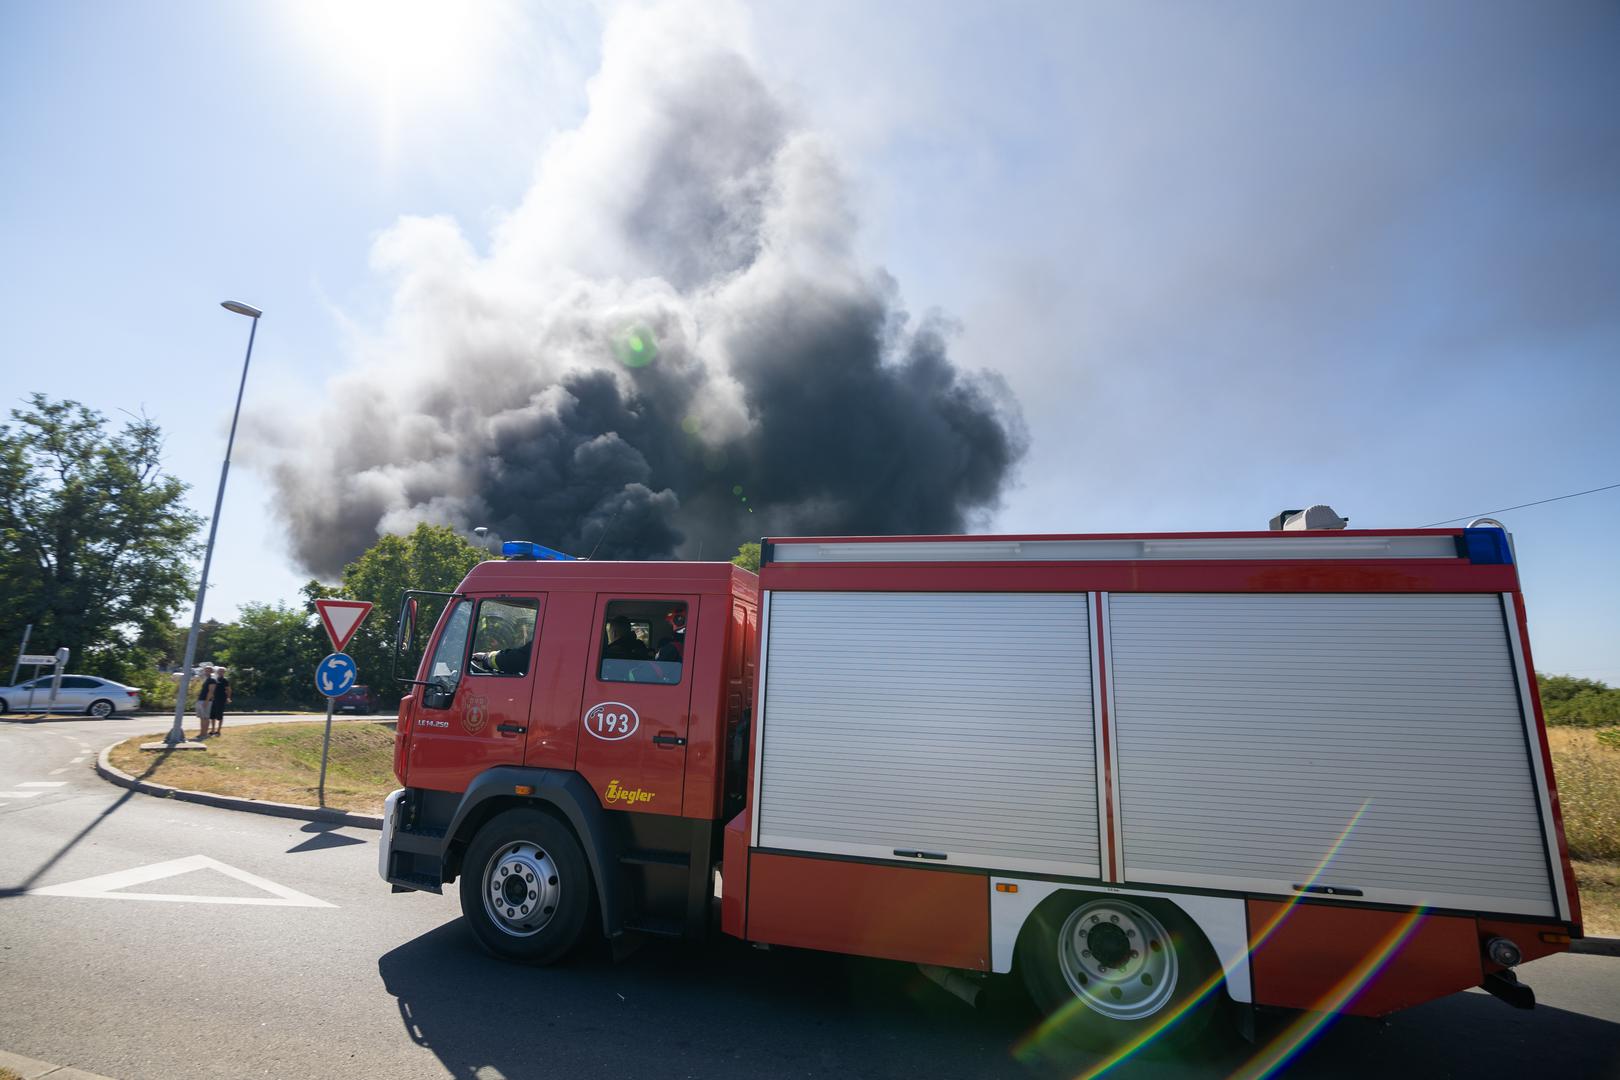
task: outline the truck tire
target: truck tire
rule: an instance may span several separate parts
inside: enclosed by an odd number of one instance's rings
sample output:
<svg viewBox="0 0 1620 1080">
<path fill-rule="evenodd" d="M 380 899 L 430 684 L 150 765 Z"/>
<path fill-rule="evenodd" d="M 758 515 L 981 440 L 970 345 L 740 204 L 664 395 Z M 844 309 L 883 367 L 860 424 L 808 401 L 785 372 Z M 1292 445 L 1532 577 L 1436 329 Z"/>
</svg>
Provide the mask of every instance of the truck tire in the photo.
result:
<svg viewBox="0 0 1620 1080">
<path fill-rule="evenodd" d="M 541 810 L 524 808 L 504 811 L 479 828 L 468 848 L 460 881 L 460 901 L 464 916 L 482 945 L 496 957 L 540 966 L 560 959 L 579 941 L 591 904 L 592 882 L 583 852 L 568 826 Z"/>
<path fill-rule="evenodd" d="M 1041 1030 L 1077 1047 L 1105 1051 L 1143 1041 L 1181 1045 L 1201 1035 L 1226 998 L 1217 960 L 1197 926 L 1172 905 L 1149 900 L 1065 891 L 1054 894 L 1037 908 L 1022 931 L 1017 948 L 1018 969 L 1035 1005 L 1050 1018 Z"/>
</svg>

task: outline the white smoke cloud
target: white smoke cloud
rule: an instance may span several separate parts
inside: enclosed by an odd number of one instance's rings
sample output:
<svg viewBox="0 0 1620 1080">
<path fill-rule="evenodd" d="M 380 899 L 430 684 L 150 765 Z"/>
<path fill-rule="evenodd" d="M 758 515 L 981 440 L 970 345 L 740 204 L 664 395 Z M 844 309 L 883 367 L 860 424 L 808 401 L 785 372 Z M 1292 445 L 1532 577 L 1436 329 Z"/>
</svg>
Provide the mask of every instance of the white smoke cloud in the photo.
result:
<svg viewBox="0 0 1620 1080">
<path fill-rule="evenodd" d="M 1025 445 L 1018 409 L 996 378 L 959 372 L 948 358 L 946 329 L 937 318 L 915 322 L 900 309 L 894 282 L 854 258 L 855 223 L 837 163 L 815 135 L 798 127 L 750 62 L 744 22 L 732 9 L 700 4 L 624 12 L 610 24 L 584 122 L 549 145 L 531 188 L 482 255 L 455 221 L 442 217 L 402 219 L 375 242 L 371 262 L 393 285 L 391 313 L 354 372 L 339 379 L 332 408 L 347 424 L 314 423 L 286 446 L 276 467 L 277 503 L 298 559 L 313 572 L 332 574 L 380 535 L 425 521 L 531 538 L 582 553 L 601 543 L 600 557 L 724 556 L 741 540 L 772 531 L 936 532 L 967 528 L 993 508 Z"/>
</svg>

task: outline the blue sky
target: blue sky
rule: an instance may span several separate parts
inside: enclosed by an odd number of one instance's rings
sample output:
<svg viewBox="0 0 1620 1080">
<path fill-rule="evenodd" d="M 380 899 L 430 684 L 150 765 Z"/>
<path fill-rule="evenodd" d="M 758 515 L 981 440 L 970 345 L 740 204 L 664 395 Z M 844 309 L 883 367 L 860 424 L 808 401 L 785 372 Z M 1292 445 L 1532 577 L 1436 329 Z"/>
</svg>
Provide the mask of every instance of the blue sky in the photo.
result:
<svg viewBox="0 0 1620 1080">
<path fill-rule="evenodd" d="M 891 274 L 908 311 L 952 319 L 955 361 L 1001 374 L 1021 406 L 1032 444 L 992 526 L 1011 532 L 1260 528 L 1275 510 L 1325 500 L 1363 527 L 1416 525 L 1620 481 L 1620 109 L 1620 11 L 1611 4 L 999 4 L 771 4 L 695 19 L 693 33 L 733 37 L 795 122 L 830 146 L 848 185 L 860 259 Z M 282 431 L 343 421 L 322 411 L 332 377 L 352 370 L 401 308 L 400 283 L 376 262 L 377 243 L 405 216 L 448 217 L 479 254 L 525 202 L 548 148 L 587 117 L 606 24 L 648 18 L 634 6 L 481 4 L 448 21 L 430 5 L 370 4 L 9 4 L 0 15 L 0 131 L 9 167 L 0 171 L 0 371 L 13 401 L 36 389 L 108 411 L 145 408 L 168 432 L 168 465 L 210 510 L 247 324 L 216 305 L 231 296 L 265 308 L 207 610 L 223 619 L 244 601 L 292 599 L 307 574 L 288 557 L 268 472 Z M 1620 682 L 1619 490 L 1504 515 L 1518 545 L 1538 667 Z M 651 71 L 683 48 L 677 32 L 640 56 Z"/>
</svg>

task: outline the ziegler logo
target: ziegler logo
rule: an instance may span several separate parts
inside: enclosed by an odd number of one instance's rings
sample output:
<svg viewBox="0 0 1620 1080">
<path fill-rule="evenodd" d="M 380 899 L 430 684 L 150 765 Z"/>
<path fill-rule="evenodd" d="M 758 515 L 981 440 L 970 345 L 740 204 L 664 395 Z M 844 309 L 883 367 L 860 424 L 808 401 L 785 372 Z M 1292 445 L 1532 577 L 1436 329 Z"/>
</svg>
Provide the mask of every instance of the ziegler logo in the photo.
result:
<svg viewBox="0 0 1620 1080">
<path fill-rule="evenodd" d="M 612 779 L 609 784 L 604 796 L 606 802 L 610 804 L 615 803 L 634 804 L 650 802 L 654 799 L 655 793 L 639 789 L 629 789 L 621 786 L 617 779 Z"/>
<path fill-rule="evenodd" d="M 469 697 L 466 708 L 462 717 L 462 725 L 469 734 L 477 735 L 487 724 L 487 699 L 480 697 Z"/>
<path fill-rule="evenodd" d="M 617 702 L 604 702 L 592 706 L 584 716 L 584 727 L 589 734 L 604 741 L 620 741 L 634 734 L 639 729 L 639 716 L 631 706 Z"/>
</svg>

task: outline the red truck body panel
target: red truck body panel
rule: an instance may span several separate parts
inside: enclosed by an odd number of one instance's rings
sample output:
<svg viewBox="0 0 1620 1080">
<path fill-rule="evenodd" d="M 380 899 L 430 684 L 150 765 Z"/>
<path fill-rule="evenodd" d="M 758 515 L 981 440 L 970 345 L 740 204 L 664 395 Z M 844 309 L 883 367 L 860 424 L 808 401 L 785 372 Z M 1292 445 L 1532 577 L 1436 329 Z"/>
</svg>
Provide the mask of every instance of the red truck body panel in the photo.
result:
<svg viewBox="0 0 1620 1080">
<path fill-rule="evenodd" d="M 626 830 L 621 842 L 639 849 L 676 826 L 693 829 L 689 893 L 694 910 L 707 899 L 709 868 L 720 870 L 719 924 L 724 933 L 754 941 L 983 971 L 1006 971 L 1021 922 L 1042 898 L 1064 890 L 1139 895 L 1194 911 L 1241 1002 L 1376 1015 L 1480 984 L 1496 968 L 1481 956 L 1485 940 L 1510 935 L 1529 959 L 1558 950 L 1559 933 L 1579 934 L 1580 914 L 1534 676 L 1515 564 L 1468 555 L 1464 529 L 1336 532 L 766 539 L 760 577 L 728 564 L 510 561 L 481 563 L 457 589 L 469 601 L 517 597 L 537 604 L 537 646 L 527 675 L 493 682 L 471 676 L 453 706 L 430 714 L 416 690 L 401 705 L 396 771 L 408 788 L 455 794 L 501 764 L 577 773 Z M 1510 908 L 1403 907 L 1373 895 L 1319 896 L 1303 881 L 1293 896 L 1245 885 L 1144 878 L 1123 840 L 1120 752 L 1110 603 L 1138 596 L 1415 596 L 1501 598 L 1525 711 L 1526 742 L 1549 848 L 1556 850 L 1556 917 Z M 1088 649 L 1064 662 L 1090 665 L 1096 725 L 1096 864 L 1091 872 L 999 864 L 991 854 L 957 864 L 955 855 L 869 845 L 775 846 L 761 840 L 763 762 L 774 730 L 765 712 L 771 664 L 767 614 L 772 596 L 838 594 L 880 604 L 887 595 L 1043 594 L 1085 603 Z M 685 611 L 685 640 L 679 682 L 622 681 L 602 665 L 609 604 L 631 602 Z M 970 738 L 954 728 L 963 769 L 1000 753 L 1001 729 L 982 719 Z M 1080 553 L 1136 543 L 1154 557 L 1043 558 L 1024 547 L 1063 544 Z M 780 791 L 840 785 L 823 771 L 772 781 Z M 862 767 L 862 730 L 844 717 L 851 769 Z M 825 646 L 826 683 L 837 684 L 838 642 Z M 921 801 L 952 817 L 946 798 L 929 789 Z M 1202 544 L 1214 554 L 1175 556 Z M 1394 555 L 1367 554 L 1386 541 Z M 806 745 L 802 730 L 783 744 Z M 649 876 L 633 892 L 653 890 Z"/>
</svg>

